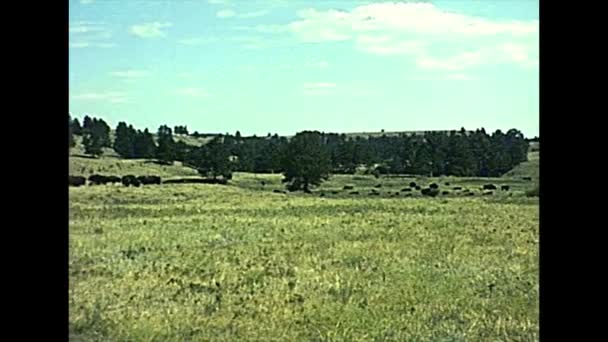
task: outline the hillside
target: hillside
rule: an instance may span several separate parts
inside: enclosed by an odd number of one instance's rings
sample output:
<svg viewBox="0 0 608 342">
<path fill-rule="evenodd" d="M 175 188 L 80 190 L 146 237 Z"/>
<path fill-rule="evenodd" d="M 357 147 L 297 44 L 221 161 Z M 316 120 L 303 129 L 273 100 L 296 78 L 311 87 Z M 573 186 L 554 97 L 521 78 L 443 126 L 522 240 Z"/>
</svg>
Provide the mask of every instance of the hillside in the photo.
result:
<svg viewBox="0 0 608 342">
<path fill-rule="evenodd" d="M 531 177 L 535 180 L 539 180 L 539 152 L 535 151 L 528 154 L 528 161 L 524 162 L 520 164 L 510 171 L 503 175 L 503 178 L 510 178 Z"/>
</svg>

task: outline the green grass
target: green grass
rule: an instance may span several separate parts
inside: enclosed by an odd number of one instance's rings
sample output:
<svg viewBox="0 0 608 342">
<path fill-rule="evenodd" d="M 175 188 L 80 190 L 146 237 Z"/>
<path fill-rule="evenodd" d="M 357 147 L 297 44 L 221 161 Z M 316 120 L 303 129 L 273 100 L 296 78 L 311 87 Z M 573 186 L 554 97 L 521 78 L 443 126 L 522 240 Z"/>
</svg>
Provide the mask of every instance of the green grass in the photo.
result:
<svg viewBox="0 0 608 342">
<path fill-rule="evenodd" d="M 374 177 L 335 176 L 312 195 L 271 193 L 271 188 L 280 187 L 279 175 L 236 174 L 231 186 L 179 184 L 130 188 L 115 186 L 70 187 L 69 222 L 70 235 L 69 278 L 70 333 L 72 340 L 93 341 L 447 341 L 538 340 L 538 200 L 522 195 L 527 183 L 511 179 L 512 184 L 520 187 L 512 197 L 373 198 L 368 196 L 319 198 L 318 192 L 354 183 L 356 188 L 376 185 Z M 482 184 L 487 180 L 471 179 L 451 179 L 452 184 Z M 405 180 L 382 180 L 384 188 L 401 187 Z M 258 182 L 263 178 L 270 183 L 264 188 Z"/>
</svg>

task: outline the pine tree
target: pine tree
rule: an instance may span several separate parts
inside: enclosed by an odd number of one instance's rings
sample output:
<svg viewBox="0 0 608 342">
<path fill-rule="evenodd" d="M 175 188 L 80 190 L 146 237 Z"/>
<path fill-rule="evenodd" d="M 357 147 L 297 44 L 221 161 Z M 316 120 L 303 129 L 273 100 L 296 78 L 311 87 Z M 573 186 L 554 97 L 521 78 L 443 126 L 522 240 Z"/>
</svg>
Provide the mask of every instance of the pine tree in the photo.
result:
<svg viewBox="0 0 608 342">
<path fill-rule="evenodd" d="M 159 127 L 157 134 L 158 146 L 156 152 L 156 158 L 160 161 L 166 163 L 172 163 L 175 159 L 175 142 L 174 142 L 171 128 L 165 125 Z"/>
</svg>

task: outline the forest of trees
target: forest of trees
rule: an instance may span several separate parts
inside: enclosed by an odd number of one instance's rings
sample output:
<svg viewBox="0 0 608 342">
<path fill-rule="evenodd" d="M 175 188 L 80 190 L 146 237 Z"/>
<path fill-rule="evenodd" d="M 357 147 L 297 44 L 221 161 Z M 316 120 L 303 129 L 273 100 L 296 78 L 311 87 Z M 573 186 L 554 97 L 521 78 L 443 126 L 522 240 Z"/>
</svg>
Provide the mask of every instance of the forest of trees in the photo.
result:
<svg viewBox="0 0 608 342">
<path fill-rule="evenodd" d="M 443 175 L 493 177 L 500 176 L 527 159 L 529 142 L 520 131 L 513 129 L 504 132 L 498 130 L 489 135 L 483 128 L 468 132 L 463 128 L 457 131 L 433 131 L 415 135 L 348 137 L 344 134 L 313 132 L 306 132 L 307 138 L 296 139 L 301 133 L 290 139 L 269 134 L 265 137 L 243 137 L 238 131 L 234 134 L 215 135 L 209 142 L 199 147 L 175 141 L 171 128 L 166 125 L 159 126 L 155 140 L 149 130 L 139 131 L 124 122 L 117 123 L 114 142 L 110 142 L 110 127 L 102 120 L 85 116 L 82 127 L 77 119 L 70 119 L 70 148 L 73 144 L 72 134 L 82 135 L 86 154 L 100 155 L 103 147 L 112 147 L 123 158 L 152 158 L 165 163 L 180 161 L 197 168 L 202 175 L 210 177 L 230 177 L 232 171 L 264 173 L 279 172 L 290 173 L 289 168 L 296 164 L 305 165 L 306 158 L 327 160 L 327 171 L 323 165 L 322 175 L 329 173 L 353 173 L 361 166 L 367 166 L 365 170 L 379 174 L 409 174 L 438 176 Z M 298 180 L 297 171 L 290 180 L 293 186 L 299 187 L 303 179 Z M 181 134 L 186 134 L 186 126 L 176 126 Z"/>
</svg>

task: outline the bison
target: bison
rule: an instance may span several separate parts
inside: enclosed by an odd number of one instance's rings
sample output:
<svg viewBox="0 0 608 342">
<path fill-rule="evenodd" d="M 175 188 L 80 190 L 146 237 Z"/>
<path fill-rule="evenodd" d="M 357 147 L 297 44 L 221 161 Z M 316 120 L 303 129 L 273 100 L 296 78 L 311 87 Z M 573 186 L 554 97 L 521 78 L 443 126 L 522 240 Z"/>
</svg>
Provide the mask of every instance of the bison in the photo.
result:
<svg viewBox="0 0 608 342">
<path fill-rule="evenodd" d="M 354 188 L 354 186 L 350 185 L 345 185 L 343 188 L 343 190 L 353 190 Z"/>
<path fill-rule="evenodd" d="M 502 191 L 509 191 L 510 187 L 511 186 L 506 185 L 502 185 L 501 188 Z"/>
<path fill-rule="evenodd" d="M 435 188 L 425 188 L 421 190 L 422 195 L 427 196 L 434 197 L 438 195 L 439 194 L 439 190 Z"/>
<path fill-rule="evenodd" d="M 92 174 L 94 175 L 89 176 L 88 180 L 90 185 L 97 185 L 106 184 L 107 182 L 107 177 L 102 175 L 96 174 Z"/>
<path fill-rule="evenodd" d="M 418 185 L 414 182 L 410 182 L 409 184 L 410 188 L 414 187 L 415 189 L 417 186 Z"/>
<path fill-rule="evenodd" d="M 484 185 L 483 186 L 483 190 L 495 190 L 497 189 L 495 185 L 493 184 L 486 184 Z"/>
<path fill-rule="evenodd" d="M 75 186 L 77 187 L 85 184 L 86 182 L 86 178 L 81 176 L 69 176 L 68 179 L 69 186 Z"/>
<path fill-rule="evenodd" d="M 161 178 L 158 176 L 141 176 L 137 177 L 137 179 L 142 185 L 155 184 L 161 184 Z"/>
<path fill-rule="evenodd" d="M 444 195 L 448 195 L 451 193 L 448 191 L 444 191 L 440 194 Z"/>
<path fill-rule="evenodd" d="M 453 190 L 456 191 L 462 190 L 462 187 L 453 187 Z"/>
<path fill-rule="evenodd" d="M 493 195 L 493 191 L 486 191 L 481 195 L 488 196 Z"/>
<path fill-rule="evenodd" d="M 429 188 L 432 189 L 438 189 L 439 186 L 435 183 L 433 183 L 429 185 Z"/>
<path fill-rule="evenodd" d="M 125 186 L 133 186 L 138 187 L 140 186 L 140 182 L 136 176 L 132 175 L 127 175 L 122 177 L 122 184 Z"/>
<path fill-rule="evenodd" d="M 348 194 L 352 195 L 359 195 L 359 192 L 357 191 L 353 191 Z"/>
<path fill-rule="evenodd" d="M 401 189 L 401 192 L 410 192 L 411 190 L 411 188 L 405 188 Z"/>
</svg>

